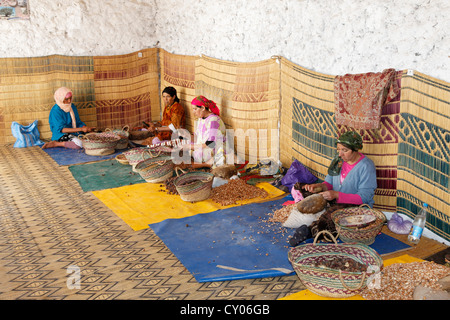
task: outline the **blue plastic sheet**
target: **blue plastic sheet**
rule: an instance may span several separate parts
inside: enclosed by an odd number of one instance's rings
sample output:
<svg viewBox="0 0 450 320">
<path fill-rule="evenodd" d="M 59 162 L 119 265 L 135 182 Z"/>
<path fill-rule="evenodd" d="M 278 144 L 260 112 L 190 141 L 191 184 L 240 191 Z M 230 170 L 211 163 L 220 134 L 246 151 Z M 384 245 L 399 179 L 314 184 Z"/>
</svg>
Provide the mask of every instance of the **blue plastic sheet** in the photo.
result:
<svg viewBox="0 0 450 320">
<path fill-rule="evenodd" d="M 43 149 L 50 157 L 60 165 L 71 165 L 90 162 L 116 158 L 117 155 L 125 151 L 126 150 L 119 150 L 112 154 L 103 156 L 95 156 L 87 155 L 84 149 L 72 149 L 60 147 L 50 148 Z"/>
<path fill-rule="evenodd" d="M 279 224 L 266 222 L 270 213 L 281 208 L 286 199 L 282 199 L 261 203 L 249 204 L 208 213 L 195 215 L 187 218 L 165 220 L 159 223 L 149 225 L 181 262 L 193 275 L 198 282 L 218 281 L 283 276 L 293 274 L 293 269 L 288 259 L 287 253 L 289 249 L 288 239 L 289 233 L 283 232 Z"/>
<path fill-rule="evenodd" d="M 289 200 L 288 196 L 282 199 L 261 203 L 249 204 L 180 219 L 170 219 L 157 223 L 149 225 L 186 268 L 188 269 L 198 282 L 219 281 L 272 277 L 290 275 L 294 272 L 288 258 L 289 245 L 288 240 L 296 230 L 281 227 L 280 223 L 268 223 L 270 213 L 281 208 L 283 203 Z M 370 246 L 381 255 L 407 249 L 410 246 L 381 232 L 376 238 L 374 243 Z M 313 239 L 309 239 L 299 245 L 313 242 Z"/>
</svg>

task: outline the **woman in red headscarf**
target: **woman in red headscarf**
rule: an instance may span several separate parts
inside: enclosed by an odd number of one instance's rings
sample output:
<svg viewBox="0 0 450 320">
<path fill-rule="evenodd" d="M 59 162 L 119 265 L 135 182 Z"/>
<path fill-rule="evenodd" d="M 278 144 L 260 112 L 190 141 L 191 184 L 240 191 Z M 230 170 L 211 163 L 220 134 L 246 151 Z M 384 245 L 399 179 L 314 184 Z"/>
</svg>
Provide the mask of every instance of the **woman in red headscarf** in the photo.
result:
<svg viewBox="0 0 450 320">
<path fill-rule="evenodd" d="M 56 103 L 52 108 L 49 115 L 49 123 L 52 134 L 51 141 L 44 144 L 42 148 L 64 147 L 74 149 L 80 149 L 82 146 L 81 140 L 76 137 L 81 133 L 87 133 L 91 132 L 96 128 L 86 126 L 84 122 L 81 121 L 76 107 L 72 102 L 73 95 L 71 90 L 65 87 L 61 87 L 54 92 L 54 99 Z"/>
<path fill-rule="evenodd" d="M 203 96 L 197 96 L 191 101 L 193 114 L 197 121 L 194 136 L 194 144 L 189 145 L 193 152 L 192 156 L 195 163 L 190 166 L 195 167 L 214 167 L 225 164 L 226 136 L 226 129 L 225 125 L 220 117 L 220 111 L 214 101 L 210 100 Z"/>
</svg>

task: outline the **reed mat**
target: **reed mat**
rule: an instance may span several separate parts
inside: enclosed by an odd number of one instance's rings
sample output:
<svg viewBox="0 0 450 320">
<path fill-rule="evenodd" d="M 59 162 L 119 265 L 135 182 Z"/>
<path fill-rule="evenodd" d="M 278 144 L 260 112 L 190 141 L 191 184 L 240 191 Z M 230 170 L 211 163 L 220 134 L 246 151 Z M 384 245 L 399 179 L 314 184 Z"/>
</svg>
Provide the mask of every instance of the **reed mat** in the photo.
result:
<svg viewBox="0 0 450 320">
<path fill-rule="evenodd" d="M 210 199 L 193 203 L 184 201 L 177 195 L 167 194 L 164 184 L 152 183 L 139 184 L 126 186 L 118 188 L 94 191 L 92 193 L 101 201 L 115 213 L 134 230 L 139 230 L 147 228 L 149 224 L 160 222 L 167 219 L 176 219 L 209 212 L 259 201 L 266 201 L 281 196 L 284 192 L 273 186 L 267 183 L 261 183 L 256 186 L 267 191 L 268 195 L 265 199 L 257 198 L 240 201 L 235 205 L 223 206 Z"/>
<path fill-rule="evenodd" d="M 302 285 L 297 277 L 293 276 L 216 282 L 212 283 L 198 283 L 155 233 L 150 228 L 134 231 L 91 193 L 83 191 L 66 166 L 60 166 L 38 147 L 18 148 L 7 145 L 0 148 L 0 300 L 216 300 L 234 299 L 245 300 L 274 300 L 302 289 Z M 80 286 L 69 288 L 67 283 L 75 278 L 78 271 L 80 276 Z"/>
<path fill-rule="evenodd" d="M 56 90 L 63 85 L 73 90 L 73 103 L 77 106 L 81 119 L 89 126 L 97 126 L 97 120 L 95 104 L 94 81 L 94 73 L 93 57 L 75 57 L 56 55 L 42 57 L 12 58 L 0 58 L 0 70 L 2 86 L 0 93 L 0 145 L 16 141 L 10 130 L 12 120 L 24 125 L 26 125 L 38 119 L 38 128 L 42 139 L 51 139 L 51 133 L 48 120 L 50 111 L 55 102 L 53 97 Z"/>
<path fill-rule="evenodd" d="M 170 86 L 175 88 L 177 91 L 177 95 L 180 100 L 180 104 L 185 108 L 186 116 L 186 129 L 190 132 L 194 132 L 194 119 L 191 108 L 191 102 L 196 95 L 195 92 L 195 70 L 196 60 L 201 58 L 198 56 L 192 56 L 172 54 L 163 49 L 159 49 L 159 54 L 161 86 L 161 92 L 166 87 Z M 161 100 L 161 109 L 164 108 L 164 104 Z M 155 120 L 160 120 L 159 118 Z"/>
<path fill-rule="evenodd" d="M 212 58 L 203 55 L 200 59 L 196 60 L 196 66 L 195 89 L 196 95 L 203 95 L 209 99 L 215 101 L 220 110 L 220 115 L 227 128 L 234 130 L 234 141 L 227 141 L 234 149 L 237 156 L 244 160 L 257 159 L 271 157 L 278 159 L 279 149 L 278 129 L 279 115 L 279 77 L 280 69 L 276 59 L 270 59 L 258 62 L 248 63 L 231 62 Z"/>
<path fill-rule="evenodd" d="M 123 55 L 109 56 L 93 56 L 94 70 L 94 79 L 98 125 L 103 128 L 123 128 L 126 124 L 131 128 L 142 125 L 142 121 L 159 120 L 160 114 L 160 103 L 158 57 L 158 48 L 151 48 Z"/>
<path fill-rule="evenodd" d="M 281 94 L 282 98 L 280 136 L 280 159 L 285 167 L 289 167 L 295 158 L 308 168 L 314 175 L 323 180 L 327 173 L 327 169 L 336 152 L 336 140 L 342 133 L 353 129 L 347 126 L 336 124 L 335 119 L 334 90 L 334 76 L 318 73 L 301 67 L 285 59 L 281 59 Z M 380 129 L 362 129 L 358 131 L 363 138 L 363 147 L 362 152 L 374 162 L 377 172 L 377 187 L 374 197 L 375 203 L 374 207 L 380 210 L 396 211 L 397 158 L 398 152 L 398 128 L 400 104 L 400 93 L 381 110 Z M 401 79 L 403 72 L 396 72 L 396 84 L 401 88 Z"/>
<path fill-rule="evenodd" d="M 450 187 L 450 131 L 448 126 L 450 119 L 450 84 L 425 75 L 416 71 L 412 77 L 404 73 L 402 81 L 403 87 L 402 93 L 399 126 L 399 151 L 398 162 L 397 207 L 398 212 L 414 218 L 424 202 L 428 204 L 428 213 L 426 227 L 450 242 L 450 197 L 449 193 Z"/>
</svg>

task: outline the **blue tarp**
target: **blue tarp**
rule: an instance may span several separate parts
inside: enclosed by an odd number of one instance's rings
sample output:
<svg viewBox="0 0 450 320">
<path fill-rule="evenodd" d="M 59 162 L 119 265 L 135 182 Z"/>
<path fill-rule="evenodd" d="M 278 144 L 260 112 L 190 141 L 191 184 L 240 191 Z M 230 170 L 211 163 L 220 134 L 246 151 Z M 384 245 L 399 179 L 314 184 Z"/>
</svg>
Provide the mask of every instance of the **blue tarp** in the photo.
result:
<svg viewBox="0 0 450 320">
<path fill-rule="evenodd" d="M 170 219 L 157 223 L 149 225 L 181 262 L 193 275 L 198 282 L 219 281 L 282 276 L 293 274 L 293 268 L 288 259 L 289 244 L 288 240 L 295 230 L 281 227 L 281 224 L 268 222 L 271 213 L 281 208 L 288 198 L 262 203 L 249 204 L 180 219 Z M 382 233 L 376 237 L 375 243 L 371 245 L 380 255 L 408 248 L 410 247 L 406 244 Z M 310 239 L 301 244 L 314 242 Z"/>
<path fill-rule="evenodd" d="M 60 165 L 71 165 L 90 162 L 115 158 L 119 154 L 127 150 L 117 150 L 114 154 L 103 156 L 95 156 L 87 155 L 84 149 L 72 149 L 60 147 L 50 148 L 43 149 L 52 159 Z"/>
</svg>

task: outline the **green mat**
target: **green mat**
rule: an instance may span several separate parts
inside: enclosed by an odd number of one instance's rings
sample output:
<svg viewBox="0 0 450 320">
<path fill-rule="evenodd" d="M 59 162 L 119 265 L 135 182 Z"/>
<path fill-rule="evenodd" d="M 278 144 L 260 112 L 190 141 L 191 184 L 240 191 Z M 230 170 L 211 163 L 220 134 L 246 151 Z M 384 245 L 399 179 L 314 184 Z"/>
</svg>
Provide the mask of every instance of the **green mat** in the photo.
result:
<svg viewBox="0 0 450 320">
<path fill-rule="evenodd" d="M 102 190 L 140 183 L 146 183 L 137 172 L 133 172 L 131 165 L 125 165 L 118 163 L 115 159 L 91 163 L 69 166 L 69 169 L 82 188 L 84 192 Z"/>
</svg>

